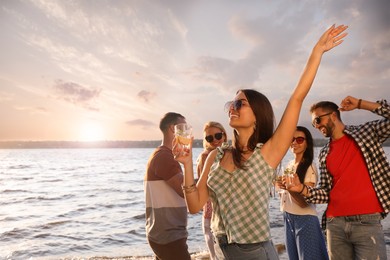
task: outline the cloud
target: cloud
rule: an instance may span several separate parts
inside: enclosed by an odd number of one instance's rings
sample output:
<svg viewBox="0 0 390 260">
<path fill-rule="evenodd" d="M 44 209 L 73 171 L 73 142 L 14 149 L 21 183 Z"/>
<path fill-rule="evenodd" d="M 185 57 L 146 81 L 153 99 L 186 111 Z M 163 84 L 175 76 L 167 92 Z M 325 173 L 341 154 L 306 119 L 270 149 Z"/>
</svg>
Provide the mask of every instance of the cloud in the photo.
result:
<svg viewBox="0 0 390 260">
<path fill-rule="evenodd" d="M 99 109 L 92 104 L 99 96 L 101 92 L 101 89 L 91 89 L 72 82 L 65 82 L 61 80 L 56 80 L 54 87 L 57 94 L 57 98 L 64 100 L 68 102 L 76 105 L 81 106 L 89 110 L 93 110 L 98 111 Z"/>
<path fill-rule="evenodd" d="M 42 107 L 34 107 L 22 106 L 18 106 L 14 108 L 17 110 L 22 111 L 26 111 L 32 114 L 48 114 L 48 112 L 46 108 Z"/>
<path fill-rule="evenodd" d="M 144 129 L 147 129 L 151 127 L 155 127 L 155 123 L 153 123 L 153 122 L 141 119 L 137 119 L 133 120 L 130 120 L 126 122 L 127 125 L 132 126 L 140 126 Z"/>
<path fill-rule="evenodd" d="M 59 99 L 88 110 L 101 110 L 100 115 L 117 121 L 125 129 L 119 133 L 129 133 L 130 125 L 137 127 L 143 138 L 146 132 L 140 127 L 149 127 L 159 120 L 161 111 L 179 111 L 187 116 L 194 128 L 201 129 L 204 122 L 212 116 L 221 121 L 226 119 L 223 109 L 223 100 L 230 100 L 238 88 L 254 88 L 265 94 L 273 104 L 275 115 L 279 119 L 293 88 L 297 83 L 313 46 L 323 31 L 333 23 L 349 25 L 348 36 L 343 44 L 325 55 L 313 86 L 305 101 L 307 105 L 323 99 L 339 102 L 340 97 L 352 95 L 370 100 L 388 96 L 388 84 L 390 76 L 390 1 L 386 0 L 268 1 L 192 1 L 169 0 L 165 1 L 133 1 L 119 0 L 114 3 L 96 0 L 93 5 L 88 1 L 30 0 L 26 1 L 0 1 L 0 19 L 3 23 L 0 68 L 0 104 L 4 111 L 14 111 L 16 105 L 33 108 L 44 98 L 53 93 Z M 44 104 L 48 111 L 59 110 L 49 102 Z M 131 119 L 140 118 L 126 123 L 129 110 L 133 113 Z M 309 121 L 306 108 L 301 119 Z"/>
<path fill-rule="evenodd" d="M 152 99 L 157 96 L 156 93 L 143 90 L 141 91 L 137 94 L 137 97 L 141 99 L 145 102 L 147 103 Z"/>
<path fill-rule="evenodd" d="M 307 52 L 312 46 L 302 46 L 304 39 L 310 35 L 313 30 L 313 25 L 309 21 L 314 19 L 312 14 L 307 11 L 313 7 L 308 4 L 294 7 L 295 11 L 280 13 L 286 8 L 281 4 L 267 13 L 265 13 L 260 16 L 249 16 L 245 13 L 238 13 L 231 16 L 226 26 L 227 26 L 232 36 L 238 41 L 242 42 L 248 47 L 240 58 L 234 59 L 212 56 L 202 56 L 198 58 L 197 62 L 192 71 L 194 77 L 198 79 L 230 91 L 240 88 L 253 88 L 258 87 L 259 82 L 262 78 L 263 69 L 267 68 L 274 65 L 286 68 L 291 65 L 292 61 L 302 62 L 302 67 L 305 61 L 301 57 L 307 57 L 307 54 L 302 55 L 302 49 Z M 293 26 L 296 24 L 300 24 L 300 26 Z M 318 31 L 316 37 L 320 36 Z M 279 19 L 274 19 L 275 15 Z M 313 40 L 310 44 L 314 44 Z"/>
<path fill-rule="evenodd" d="M 0 92 L 0 102 L 5 101 L 9 101 L 13 100 L 14 96 L 13 94 L 7 92 L 1 91 Z"/>
<path fill-rule="evenodd" d="M 355 1 L 343 0 L 336 5 L 328 2 L 325 6 L 325 15 L 332 17 L 343 17 L 349 24 L 350 37 L 353 37 L 354 41 L 354 46 L 353 51 L 357 51 L 361 56 L 362 60 L 372 60 L 368 63 L 374 64 L 377 59 L 389 58 L 389 54 L 390 46 L 389 42 L 390 26 L 390 1 L 386 0 L 375 0 L 369 1 L 359 0 Z M 366 67 L 366 63 L 363 67 Z"/>
</svg>

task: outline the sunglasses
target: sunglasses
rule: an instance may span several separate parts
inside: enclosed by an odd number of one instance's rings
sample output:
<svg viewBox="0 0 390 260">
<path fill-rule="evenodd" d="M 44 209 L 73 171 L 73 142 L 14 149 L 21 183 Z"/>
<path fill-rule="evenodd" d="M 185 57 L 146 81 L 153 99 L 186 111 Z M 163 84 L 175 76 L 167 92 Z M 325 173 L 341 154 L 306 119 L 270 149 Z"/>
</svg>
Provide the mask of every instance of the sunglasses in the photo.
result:
<svg viewBox="0 0 390 260">
<path fill-rule="evenodd" d="M 209 143 L 213 142 L 214 138 L 215 138 L 217 140 L 221 140 L 223 136 L 223 132 L 218 133 L 214 134 L 214 137 L 213 136 L 213 135 L 209 135 L 205 137 L 205 140 Z"/>
<path fill-rule="evenodd" d="M 292 140 L 292 144 L 294 141 L 298 144 L 302 144 L 305 140 L 305 138 L 303 137 L 294 137 Z"/>
<path fill-rule="evenodd" d="M 224 109 L 225 112 L 229 112 L 229 111 L 232 105 L 234 107 L 232 108 L 236 111 L 240 110 L 243 105 L 243 101 L 239 99 L 239 100 L 230 101 L 225 104 Z"/>
<path fill-rule="evenodd" d="M 321 118 L 328 115 L 332 114 L 334 112 L 329 112 L 329 113 L 316 117 L 313 119 L 312 126 L 315 127 L 315 126 L 320 124 L 321 122 Z"/>
</svg>

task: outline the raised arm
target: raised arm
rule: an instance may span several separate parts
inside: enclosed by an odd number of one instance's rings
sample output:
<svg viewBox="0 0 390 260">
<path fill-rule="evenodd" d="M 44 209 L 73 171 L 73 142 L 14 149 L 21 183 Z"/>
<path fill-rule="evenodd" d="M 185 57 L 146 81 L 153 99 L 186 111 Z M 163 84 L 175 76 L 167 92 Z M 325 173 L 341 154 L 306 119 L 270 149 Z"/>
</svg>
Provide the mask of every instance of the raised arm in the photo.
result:
<svg viewBox="0 0 390 260">
<path fill-rule="evenodd" d="M 342 111 L 350 111 L 356 109 L 364 109 L 369 111 L 373 111 L 374 110 L 380 106 L 380 104 L 376 102 L 366 101 L 368 100 L 358 99 L 356 98 L 351 96 L 347 96 L 341 102 L 339 110 Z"/>
<path fill-rule="evenodd" d="M 262 155 L 271 167 L 276 168 L 289 148 L 298 120 L 303 101 L 311 87 L 320 64 L 322 56 L 325 52 L 339 45 L 343 42 L 343 38 L 348 34 L 344 32 L 348 27 L 343 25 L 337 26 L 334 25 L 327 30 L 326 30 L 314 47 L 312 51 L 302 75 L 289 100 L 280 122 L 274 134 L 264 146 L 261 151 Z"/>
</svg>

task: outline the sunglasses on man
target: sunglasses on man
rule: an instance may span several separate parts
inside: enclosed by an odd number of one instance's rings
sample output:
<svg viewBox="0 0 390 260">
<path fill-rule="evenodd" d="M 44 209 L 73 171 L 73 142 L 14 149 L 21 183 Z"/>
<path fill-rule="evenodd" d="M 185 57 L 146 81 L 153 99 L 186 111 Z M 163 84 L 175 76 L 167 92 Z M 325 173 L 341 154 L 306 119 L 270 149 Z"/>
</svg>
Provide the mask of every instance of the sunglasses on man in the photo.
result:
<svg viewBox="0 0 390 260">
<path fill-rule="evenodd" d="M 333 113 L 334 112 L 330 112 L 325 114 L 324 115 L 318 116 L 313 119 L 312 126 L 315 127 L 321 123 L 321 118 L 325 116 L 327 116 Z"/>
<path fill-rule="evenodd" d="M 221 140 L 223 136 L 223 132 L 218 133 L 214 134 L 214 136 L 213 138 L 213 135 L 209 135 L 205 137 L 205 139 L 208 143 L 212 143 L 214 140 L 214 138 L 217 140 Z"/>
</svg>

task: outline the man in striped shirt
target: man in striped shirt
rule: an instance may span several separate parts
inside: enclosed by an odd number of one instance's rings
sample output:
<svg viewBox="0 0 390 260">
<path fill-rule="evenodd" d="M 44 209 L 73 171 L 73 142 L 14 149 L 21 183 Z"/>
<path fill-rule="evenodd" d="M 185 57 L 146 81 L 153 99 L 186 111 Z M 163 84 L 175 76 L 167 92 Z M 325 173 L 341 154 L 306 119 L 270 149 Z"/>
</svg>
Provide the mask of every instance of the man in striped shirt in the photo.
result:
<svg viewBox="0 0 390 260">
<path fill-rule="evenodd" d="M 162 144 L 156 148 L 150 157 L 147 166 L 144 182 L 146 206 L 146 233 L 148 241 L 154 253 L 157 260 L 172 260 L 176 259 L 185 260 L 189 260 L 190 256 L 188 251 L 188 247 L 186 243 L 188 234 L 186 229 L 187 225 L 187 210 L 181 185 L 183 182 L 183 173 L 180 165 L 174 158 L 172 152 L 172 142 L 174 138 L 174 125 L 181 123 L 186 123 L 185 118 L 181 115 L 177 113 L 169 112 L 161 119 L 159 127 L 163 134 Z"/>
</svg>

